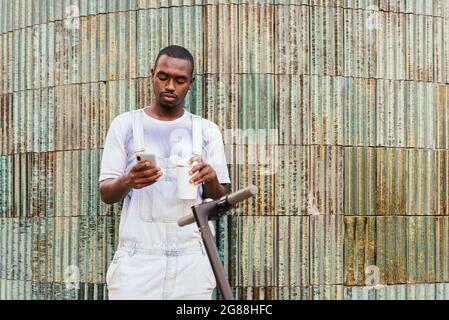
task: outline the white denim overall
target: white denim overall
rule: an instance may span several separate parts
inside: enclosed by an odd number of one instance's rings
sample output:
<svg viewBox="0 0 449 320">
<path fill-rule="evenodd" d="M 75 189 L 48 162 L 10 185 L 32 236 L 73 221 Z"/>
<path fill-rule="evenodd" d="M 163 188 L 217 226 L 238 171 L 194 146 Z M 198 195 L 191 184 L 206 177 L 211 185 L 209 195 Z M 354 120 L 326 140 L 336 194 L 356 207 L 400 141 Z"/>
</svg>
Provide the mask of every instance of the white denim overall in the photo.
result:
<svg viewBox="0 0 449 320">
<path fill-rule="evenodd" d="M 106 280 L 110 299 L 211 299 L 212 292 L 216 285 L 216 281 L 196 224 L 183 227 L 177 226 L 177 220 L 184 215 L 192 213 L 191 206 L 201 202 L 201 195 L 202 189 L 200 189 L 196 200 L 179 200 L 177 193 L 177 173 L 176 164 L 168 158 L 157 157 L 157 165 L 161 167 L 163 174 L 153 185 L 140 189 L 133 189 L 131 197 L 125 198 L 127 212 L 122 212 L 122 221 L 126 215 L 127 228 L 131 225 L 136 237 L 124 240 L 120 237 L 119 245 L 107 273 Z M 147 151 L 144 144 L 143 123 L 143 109 L 133 111 L 133 138 L 135 154 Z M 201 124 L 201 117 L 192 115 L 192 155 L 201 157 L 203 144 Z M 173 190 L 168 195 L 165 190 Z"/>
</svg>

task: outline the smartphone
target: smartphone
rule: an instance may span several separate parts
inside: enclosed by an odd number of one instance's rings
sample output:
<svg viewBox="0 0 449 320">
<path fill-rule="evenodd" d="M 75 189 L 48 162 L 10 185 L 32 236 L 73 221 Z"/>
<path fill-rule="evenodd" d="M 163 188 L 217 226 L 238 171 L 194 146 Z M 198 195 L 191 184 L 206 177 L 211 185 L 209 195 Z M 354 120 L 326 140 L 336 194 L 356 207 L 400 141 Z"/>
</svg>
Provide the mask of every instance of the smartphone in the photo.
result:
<svg viewBox="0 0 449 320">
<path fill-rule="evenodd" d="M 149 161 L 151 162 L 151 166 L 155 167 L 157 166 L 156 157 L 154 154 L 148 153 L 140 153 L 136 155 L 136 158 L 138 162 L 143 161 Z"/>
</svg>

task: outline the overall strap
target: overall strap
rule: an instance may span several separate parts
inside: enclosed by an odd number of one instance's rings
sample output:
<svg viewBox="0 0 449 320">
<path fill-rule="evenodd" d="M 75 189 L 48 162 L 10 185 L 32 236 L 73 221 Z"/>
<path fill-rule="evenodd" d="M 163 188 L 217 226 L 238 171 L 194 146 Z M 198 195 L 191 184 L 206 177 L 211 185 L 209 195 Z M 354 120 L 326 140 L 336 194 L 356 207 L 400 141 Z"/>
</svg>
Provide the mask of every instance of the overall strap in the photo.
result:
<svg viewBox="0 0 449 320">
<path fill-rule="evenodd" d="M 202 147 L 203 143 L 202 126 L 202 119 L 200 116 L 192 114 L 191 116 L 192 122 L 192 157 L 198 156 L 198 157 L 202 158 Z M 192 214 L 192 210 L 191 207 L 197 204 L 201 203 L 201 200 L 194 199 L 190 200 L 182 200 L 183 211 L 183 215 Z M 202 185 L 200 185 L 200 190 L 202 190 Z"/>
<path fill-rule="evenodd" d="M 133 121 L 133 132 L 134 150 L 135 154 L 142 153 L 145 151 L 144 143 L 143 122 L 143 109 L 140 109 L 132 111 Z"/>
<path fill-rule="evenodd" d="M 192 114 L 191 119 L 192 117 L 192 156 L 199 156 L 201 159 L 202 153 L 202 149 L 203 139 L 202 134 L 201 117 L 197 115 Z"/>
</svg>

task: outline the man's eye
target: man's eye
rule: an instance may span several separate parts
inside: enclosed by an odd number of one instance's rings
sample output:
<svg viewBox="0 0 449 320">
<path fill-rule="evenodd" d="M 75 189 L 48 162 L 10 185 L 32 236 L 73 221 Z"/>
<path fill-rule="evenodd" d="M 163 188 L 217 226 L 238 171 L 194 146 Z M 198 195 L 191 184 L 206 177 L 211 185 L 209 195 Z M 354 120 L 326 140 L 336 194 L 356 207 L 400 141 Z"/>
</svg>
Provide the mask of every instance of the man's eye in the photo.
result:
<svg viewBox="0 0 449 320">
<path fill-rule="evenodd" d="M 180 84 L 186 83 L 185 82 L 185 80 L 181 79 L 179 79 L 176 81 Z"/>
<path fill-rule="evenodd" d="M 159 79 L 161 80 L 165 80 L 168 78 L 165 76 L 159 76 Z"/>
</svg>

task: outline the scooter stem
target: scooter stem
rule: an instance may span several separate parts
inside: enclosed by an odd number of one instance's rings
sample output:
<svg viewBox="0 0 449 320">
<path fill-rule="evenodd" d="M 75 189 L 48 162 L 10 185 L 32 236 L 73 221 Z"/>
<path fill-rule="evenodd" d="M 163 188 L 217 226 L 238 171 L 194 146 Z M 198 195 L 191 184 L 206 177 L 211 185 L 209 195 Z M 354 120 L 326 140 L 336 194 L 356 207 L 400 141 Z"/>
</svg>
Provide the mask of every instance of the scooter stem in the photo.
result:
<svg viewBox="0 0 449 320">
<path fill-rule="evenodd" d="M 227 279 L 225 271 L 218 252 L 216 244 L 208 223 L 210 214 L 216 209 L 216 201 L 207 198 L 203 203 L 192 207 L 193 214 L 197 223 L 206 250 L 217 282 L 218 287 L 225 301 L 226 300 L 234 300 L 232 293 L 231 288 Z"/>
</svg>

